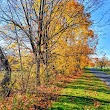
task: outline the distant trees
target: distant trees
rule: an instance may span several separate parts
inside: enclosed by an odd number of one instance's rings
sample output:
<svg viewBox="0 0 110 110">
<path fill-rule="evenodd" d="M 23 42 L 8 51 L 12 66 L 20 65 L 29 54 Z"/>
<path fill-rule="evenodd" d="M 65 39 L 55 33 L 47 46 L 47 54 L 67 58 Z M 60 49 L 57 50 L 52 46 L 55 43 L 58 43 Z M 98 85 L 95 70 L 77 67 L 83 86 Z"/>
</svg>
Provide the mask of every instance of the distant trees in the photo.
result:
<svg viewBox="0 0 110 110">
<path fill-rule="evenodd" d="M 103 57 L 96 60 L 96 66 L 101 68 L 102 69 L 106 67 L 107 66 L 109 66 L 109 62 L 110 62 L 107 57 L 103 56 Z"/>
</svg>

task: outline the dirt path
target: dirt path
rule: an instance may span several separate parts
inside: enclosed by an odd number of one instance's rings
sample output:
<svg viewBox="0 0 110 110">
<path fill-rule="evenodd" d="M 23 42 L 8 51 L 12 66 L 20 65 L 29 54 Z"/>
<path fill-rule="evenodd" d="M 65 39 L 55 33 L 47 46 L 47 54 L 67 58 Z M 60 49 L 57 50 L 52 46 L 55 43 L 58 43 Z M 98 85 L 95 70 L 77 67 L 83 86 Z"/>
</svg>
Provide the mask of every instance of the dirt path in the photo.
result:
<svg viewBox="0 0 110 110">
<path fill-rule="evenodd" d="M 104 82 L 110 87 L 110 75 L 109 75 L 104 72 L 95 70 L 96 69 L 91 69 L 91 72 L 97 76 L 95 77 L 97 77 Z"/>
</svg>

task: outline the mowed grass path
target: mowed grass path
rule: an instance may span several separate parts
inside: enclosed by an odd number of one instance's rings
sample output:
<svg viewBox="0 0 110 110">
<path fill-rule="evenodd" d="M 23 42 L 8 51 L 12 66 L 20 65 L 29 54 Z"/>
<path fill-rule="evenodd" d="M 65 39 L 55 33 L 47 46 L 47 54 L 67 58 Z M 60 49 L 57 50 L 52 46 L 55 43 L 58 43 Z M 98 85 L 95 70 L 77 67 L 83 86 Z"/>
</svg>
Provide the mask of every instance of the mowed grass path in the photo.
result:
<svg viewBox="0 0 110 110">
<path fill-rule="evenodd" d="M 67 84 L 64 88 L 63 90 L 62 88 L 61 94 L 58 98 L 56 102 L 53 102 L 53 104 L 51 108 L 48 109 L 51 110 L 110 110 L 110 88 L 106 86 L 106 84 L 105 83 L 101 81 L 97 78 L 90 72 L 88 70 L 88 72 L 86 71 L 80 78 L 76 79 L 72 82 Z M 60 87 L 63 85 L 57 85 Z"/>
</svg>

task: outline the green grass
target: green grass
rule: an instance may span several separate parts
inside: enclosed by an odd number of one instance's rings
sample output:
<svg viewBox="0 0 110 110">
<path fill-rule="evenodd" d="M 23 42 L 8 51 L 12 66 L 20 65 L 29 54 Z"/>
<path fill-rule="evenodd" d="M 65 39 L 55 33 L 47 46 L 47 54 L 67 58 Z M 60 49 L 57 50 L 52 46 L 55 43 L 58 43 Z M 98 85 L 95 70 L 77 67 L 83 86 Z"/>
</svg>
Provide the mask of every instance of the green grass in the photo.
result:
<svg viewBox="0 0 110 110">
<path fill-rule="evenodd" d="M 61 92 L 61 95 L 59 97 L 56 102 L 54 102 L 51 108 L 48 109 L 51 110 L 110 110 L 110 88 L 106 86 L 103 82 L 98 79 L 92 74 L 90 74 L 92 73 L 88 71 L 90 70 L 86 70 L 86 74 L 85 72 L 81 77 L 76 80 L 75 80 L 72 82 L 67 84 Z M 60 84 L 59 86 L 61 86 Z"/>
<path fill-rule="evenodd" d="M 102 68 L 104 69 L 98 68 L 94 68 L 98 71 L 102 71 L 108 74 L 110 74 L 110 68 Z"/>
</svg>

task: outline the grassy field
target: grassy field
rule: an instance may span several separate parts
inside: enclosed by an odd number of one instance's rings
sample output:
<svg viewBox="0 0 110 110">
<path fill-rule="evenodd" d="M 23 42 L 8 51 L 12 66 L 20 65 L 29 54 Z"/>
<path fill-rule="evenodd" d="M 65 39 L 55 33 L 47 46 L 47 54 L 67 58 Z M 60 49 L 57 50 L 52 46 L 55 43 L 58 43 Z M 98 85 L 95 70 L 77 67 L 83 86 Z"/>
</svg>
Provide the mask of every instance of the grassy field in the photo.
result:
<svg viewBox="0 0 110 110">
<path fill-rule="evenodd" d="M 50 110 L 110 110 L 110 88 L 105 85 L 105 83 L 96 78 L 93 74 L 90 74 L 92 73 L 88 71 L 88 72 L 86 71 L 80 78 L 76 79 L 72 82 L 67 84 L 61 92 L 61 94 L 58 98 L 56 102 L 54 102 L 51 108 L 48 109 Z M 63 85 L 58 85 L 59 87 Z"/>
</svg>

